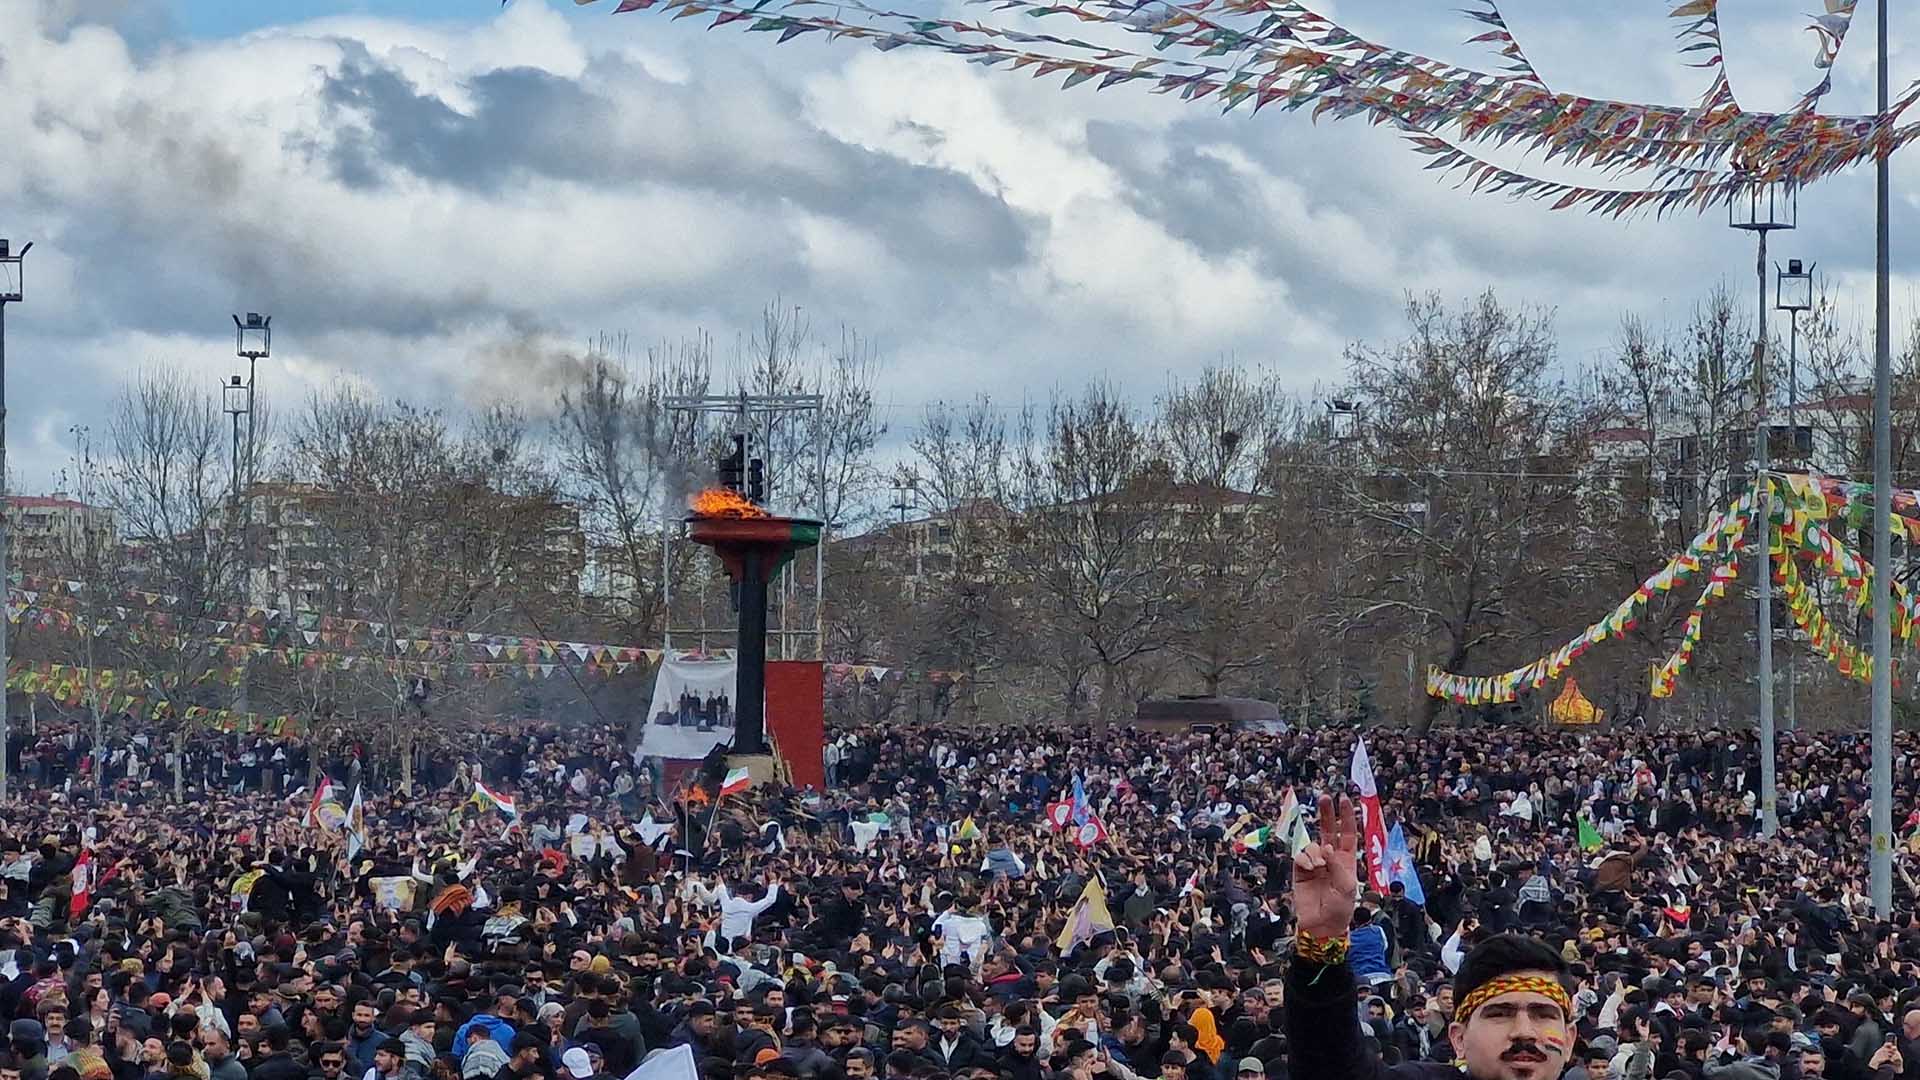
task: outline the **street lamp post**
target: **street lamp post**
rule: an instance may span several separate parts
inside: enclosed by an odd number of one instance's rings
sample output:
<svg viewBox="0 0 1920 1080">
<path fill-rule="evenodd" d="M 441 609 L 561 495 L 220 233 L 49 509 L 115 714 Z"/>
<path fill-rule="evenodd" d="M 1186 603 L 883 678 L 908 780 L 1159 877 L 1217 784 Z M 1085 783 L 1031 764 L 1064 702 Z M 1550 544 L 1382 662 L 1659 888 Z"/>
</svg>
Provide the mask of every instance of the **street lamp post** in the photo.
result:
<svg viewBox="0 0 1920 1080">
<path fill-rule="evenodd" d="M 1754 467 L 1758 500 L 1756 511 L 1761 527 L 1756 578 L 1758 582 L 1757 672 L 1758 686 L 1758 721 L 1761 764 L 1761 810 L 1763 835 L 1770 837 L 1777 831 L 1777 806 L 1772 657 L 1773 643 L 1770 550 L 1772 509 L 1768 479 L 1770 423 L 1766 366 L 1768 319 L 1767 243 L 1770 232 L 1794 229 L 1797 223 L 1797 192 L 1787 185 L 1756 180 L 1748 184 L 1745 194 L 1729 199 L 1729 223 L 1732 228 L 1757 233 L 1758 324 L 1754 349 L 1755 417 Z"/>
<path fill-rule="evenodd" d="M 245 487 L 249 504 L 254 477 L 255 441 L 254 398 L 256 366 L 257 361 L 269 357 L 271 344 L 270 317 L 249 311 L 244 320 L 237 314 L 232 316 L 236 329 L 236 356 L 248 360 L 248 370 L 246 384 L 247 412 Z"/>
<path fill-rule="evenodd" d="M 1799 315 L 1813 307 L 1813 269 L 1818 264 L 1804 265 L 1800 259 L 1790 259 L 1784 269 L 1776 265 L 1776 307 L 1789 314 L 1790 342 L 1787 408 L 1789 435 L 1789 451 L 1795 459 L 1796 466 L 1804 467 L 1804 463 L 1798 460 L 1801 452 L 1797 419 L 1797 333 Z M 1797 730 L 1797 653 L 1791 649 L 1787 659 L 1787 731 Z"/>
<path fill-rule="evenodd" d="M 4 317 L 7 304 L 23 301 L 24 259 L 34 244 L 28 242 L 16 253 L 11 252 L 8 239 L 0 239 L 0 604 L 8 597 L 8 571 L 10 503 L 7 496 L 6 469 L 6 435 Z M 10 737 L 10 719 L 4 682 L 9 662 L 7 633 L 9 624 L 0 609 L 0 804 L 8 797 L 8 744 Z"/>
<path fill-rule="evenodd" d="M 236 517 L 241 500 L 242 486 L 241 433 L 240 423 L 242 415 L 250 415 L 250 388 L 244 384 L 241 375 L 235 374 L 222 387 L 223 409 L 232 419 L 232 435 L 230 494 L 231 505 Z"/>
</svg>

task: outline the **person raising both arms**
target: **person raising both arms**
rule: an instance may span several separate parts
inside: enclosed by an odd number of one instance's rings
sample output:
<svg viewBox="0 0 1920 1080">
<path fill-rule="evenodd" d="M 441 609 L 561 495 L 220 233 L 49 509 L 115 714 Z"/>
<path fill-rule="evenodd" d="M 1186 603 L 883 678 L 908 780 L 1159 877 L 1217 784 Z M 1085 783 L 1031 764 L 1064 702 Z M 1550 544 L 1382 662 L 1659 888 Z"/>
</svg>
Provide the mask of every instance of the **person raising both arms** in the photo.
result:
<svg viewBox="0 0 1920 1080">
<path fill-rule="evenodd" d="M 1347 935 L 1360 892 L 1355 855 L 1363 832 L 1356 804 L 1344 795 L 1335 800 L 1322 795 L 1318 804 L 1318 836 L 1293 861 L 1293 892 L 1297 916 L 1295 954 L 1287 975 L 1285 1019 L 1294 1076 L 1323 1080 L 1557 1080 L 1568 1068 L 1574 1044 L 1565 963 L 1554 950 L 1524 937 L 1505 935 L 1489 938 L 1466 955 L 1453 984 L 1457 1005 L 1447 1033 L 1457 1059 L 1455 1064 L 1412 1063 L 1388 1067 L 1366 1049 L 1354 1004 L 1357 984 L 1346 959 Z"/>
</svg>

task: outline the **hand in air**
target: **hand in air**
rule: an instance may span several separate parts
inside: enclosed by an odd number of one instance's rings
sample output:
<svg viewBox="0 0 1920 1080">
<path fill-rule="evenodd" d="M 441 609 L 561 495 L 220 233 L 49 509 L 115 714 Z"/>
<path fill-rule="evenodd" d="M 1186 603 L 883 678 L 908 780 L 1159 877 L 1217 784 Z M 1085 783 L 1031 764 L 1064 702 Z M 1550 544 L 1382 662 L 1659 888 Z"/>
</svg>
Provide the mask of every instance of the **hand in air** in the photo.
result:
<svg viewBox="0 0 1920 1080">
<path fill-rule="evenodd" d="M 1293 889 L 1298 929 L 1321 938 L 1343 938 L 1349 931 L 1359 892 L 1356 864 L 1357 847 L 1362 830 L 1358 807 L 1344 794 L 1336 800 L 1323 794 L 1318 801 L 1318 840 L 1310 843 L 1293 861 Z"/>
</svg>

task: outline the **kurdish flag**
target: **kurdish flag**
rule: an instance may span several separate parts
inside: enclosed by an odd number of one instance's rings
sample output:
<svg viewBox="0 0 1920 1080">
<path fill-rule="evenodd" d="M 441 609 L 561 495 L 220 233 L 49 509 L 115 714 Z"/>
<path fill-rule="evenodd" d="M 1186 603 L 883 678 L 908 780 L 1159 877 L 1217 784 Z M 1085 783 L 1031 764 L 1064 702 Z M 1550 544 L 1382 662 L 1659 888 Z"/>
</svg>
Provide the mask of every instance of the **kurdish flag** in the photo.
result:
<svg viewBox="0 0 1920 1080">
<path fill-rule="evenodd" d="M 972 815 L 968 815 L 961 823 L 958 828 L 955 839 L 962 842 L 976 840 L 982 838 L 982 833 Z"/>
<path fill-rule="evenodd" d="M 325 804 L 336 802 L 336 788 L 330 778 L 322 774 L 303 819 L 303 824 L 309 827 L 322 823 L 322 808 Z"/>
<path fill-rule="evenodd" d="M 1258 850 L 1264 847 L 1272 841 L 1276 835 L 1276 831 L 1272 825 L 1266 825 L 1243 834 L 1237 838 L 1234 843 L 1235 849 L 1241 851 Z"/>
<path fill-rule="evenodd" d="M 723 779 L 719 792 L 721 796 L 743 793 L 751 787 L 751 779 L 748 769 L 741 767 L 729 770 Z"/>
<path fill-rule="evenodd" d="M 476 777 L 474 791 L 470 801 L 477 803 L 484 807 L 494 807 L 511 820 L 519 816 L 514 801 L 510 795 L 489 788 Z"/>
</svg>

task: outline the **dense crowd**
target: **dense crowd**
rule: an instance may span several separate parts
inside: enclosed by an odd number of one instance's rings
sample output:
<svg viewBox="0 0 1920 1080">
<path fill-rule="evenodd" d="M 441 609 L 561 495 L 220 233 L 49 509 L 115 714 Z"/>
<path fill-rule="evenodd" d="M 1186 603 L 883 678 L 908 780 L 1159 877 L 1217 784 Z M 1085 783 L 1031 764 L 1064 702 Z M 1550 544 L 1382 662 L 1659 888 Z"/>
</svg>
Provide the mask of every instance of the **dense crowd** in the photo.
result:
<svg viewBox="0 0 1920 1080">
<path fill-rule="evenodd" d="M 588 1080 L 684 1066 L 712 1080 L 1277 1080 L 1378 1074 L 1526 1078 L 1920 1078 L 1920 929 L 1906 852 L 1898 860 L 1896 919 L 1876 922 L 1866 904 L 1867 745 L 1854 738 L 1782 739 L 1778 837 L 1759 837 L 1756 752 L 1749 736 L 1712 732 L 1368 731 L 1368 745 L 1387 822 L 1401 826 L 1418 880 L 1379 893 L 1354 880 L 1351 832 L 1314 795 L 1347 792 L 1355 731 L 1169 736 L 1114 729 L 894 727 L 839 733 L 828 745 L 828 791 L 763 786 L 719 797 L 710 774 L 665 784 L 608 729 L 538 727 L 477 735 L 418 768 L 410 795 L 372 752 L 346 744 L 309 756 L 296 741 L 196 735 L 174 799 L 168 740 L 117 737 L 98 754 L 112 782 L 97 791 L 94 750 L 79 733 L 50 731 L 9 747 L 15 799 L 0 808 L 0 1015 L 9 1028 L 0 1080 L 535 1080 Z M 1915 742 L 1902 742 L 1896 765 L 1896 821 L 1916 807 Z M 1275 829 L 1297 798 L 1320 841 L 1300 849 Z M 130 758 L 164 775 L 119 775 Z"/>
</svg>

